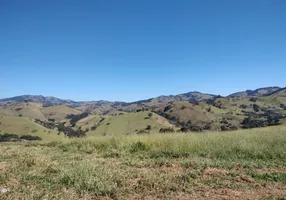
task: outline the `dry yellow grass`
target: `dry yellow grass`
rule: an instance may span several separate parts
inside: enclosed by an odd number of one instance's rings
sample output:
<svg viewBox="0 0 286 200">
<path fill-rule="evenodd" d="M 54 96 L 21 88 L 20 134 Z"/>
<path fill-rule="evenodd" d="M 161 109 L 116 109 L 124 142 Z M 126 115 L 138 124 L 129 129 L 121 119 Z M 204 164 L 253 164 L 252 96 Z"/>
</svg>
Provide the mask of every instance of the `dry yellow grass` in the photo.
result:
<svg viewBox="0 0 286 200">
<path fill-rule="evenodd" d="M 0 194 L 0 199 L 120 199 L 238 199 L 283 199 L 286 195 L 286 126 L 270 127 L 261 129 L 243 130 L 232 132 L 201 134 L 188 133 L 184 134 L 159 134 L 135 136 L 102 137 L 91 137 L 83 139 L 74 139 L 58 142 L 12 143 L 0 145 L 0 188 L 4 188 L 9 191 Z"/>
</svg>

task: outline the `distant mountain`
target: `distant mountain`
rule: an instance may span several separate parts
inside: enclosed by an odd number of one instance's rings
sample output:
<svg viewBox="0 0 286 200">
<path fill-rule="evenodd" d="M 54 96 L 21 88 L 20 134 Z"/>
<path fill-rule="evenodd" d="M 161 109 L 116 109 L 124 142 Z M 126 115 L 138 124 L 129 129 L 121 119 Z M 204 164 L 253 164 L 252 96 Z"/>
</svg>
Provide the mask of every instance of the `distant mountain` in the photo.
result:
<svg viewBox="0 0 286 200">
<path fill-rule="evenodd" d="M 248 90 L 240 92 L 237 92 L 230 95 L 227 97 L 247 97 L 258 96 L 256 97 L 261 96 L 266 96 L 275 92 L 281 89 L 280 87 L 264 87 L 266 88 L 261 88 L 254 90 Z"/>
<path fill-rule="evenodd" d="M 17 103 L 24 102 L 29 102 L 40 103 L 44 105 L 65 105 L 73 107 L 79 106 L 80 104 L 80 103 L 70 100 L 64 100 L 59 98 L 53 97 L 47 97 L 40 95 L 22 95 L 20 96 L 12 97 L 10 98 L 0 99 L 0 102 L 4 103 L 5 102 Z"/>
<path fill-rule="evenodd" d="M 164 105 L 170 102 L 179 101 L 199 101 L 211 99 L 214 99 L 217 95 L 201 93 L 196 91 L 192 92 L 191 92 L 175 95 L 169 95 L 167 96 L 163 95 L 158 97 L 140 101 L 134 102 L 130 104 L 132 104 L 136 103 L 139 104 L 143 104 L 147 106 L 159 106 Z"/>
<path fill-rule="evenodd" d="M 10 102 L 10 103 L 31 102 L 40 103 L 46 106 L 57 105 L 63 105 L 75 108 L 79 108 L 79 110 L 85 111 L 89 112 L 97 108 L 104 108 L 104 112 L 111 109 L 119 109 L 125 111 L 133 111 L 139 108 L 153 108 L 163 106 L 171 102 L 183 101 L 187 101 L 191 102 L 208 100 L 215 99 L 218 95 L 202 93 L 195 91 L 193 92 L 184 93 L 176 95 L 164 95 L 154 98 L 153 98 L 131 102 L 107 101 L 103 100 L 95 101 L 79 101 L 67 100 L 54 97 L 50 97 L 39 95 L 25 95 L 8 98 L 0 99 L 0 105 Z M 286 90 L 286 88 L 272 87 L 267 87 L 254 90 L 248 90 L 231 94 L 227 97 L 248 97 L 257 96 L 255 97 L 272 95 L 281 96 L 286 96 L 283 91 Z"/>
<path fill-rule="evenodd" d="M 47 97 L 40 95 L 25 95 L 8 98 L 2 99 L 0 99 L 0 102 L 17 102 L 15 103 L 24 102 L 31 102 L 40 103 L 44 105 L 64 105 L 74 107 L 76 107 L 84 105 L 92 105 L 96 107 L 107 106 L 117 107 L 118 106 L 125 106 L 133 104 L 142 104 L 142 103 L 155 105 L 158 104 L 164 104 L 173 101 L 188 101 L 192 100 L 199 101 L 213 98 L 217 95 L 208 94 L 204 94 L 199 92 L 191 92 L 187 93 L 177 95 L 161 96 L 160 96 L 156 98 L 147 99 L 129 103 L 116 101 L 114 102 L 102 100 L 98 101 L 78 101 L 66 100 L 54 97 Z"/>
<path fill-rule="evenodd" d="M 226 97 L 196 92 L 191 92 L 175 95 L 166 95 L 134 102 L 114 102 L 101 100 L 99 101 L 76 101 L 60 99 L 55 97 L 47 97 L 39 95 L 25 95 L 8 98 L 0 100 L 0 133 L 8 131 L 12 133 L 21 133 L 21 129 L 25 128 L 24 132 L 33 133 L 32 131 L 41 131 L 45 132 L 54 130 L 54 125 L 61 123 L 73 134 L 73 130 L 81 134 L 84 130 L 87 134 L 94 135 L 125 134 L 140 134 L 152 131 L 156 132 L 163 131 L 186 131 L 235 130 L 241 128 L 250 128 L 286 124 L 286 88 L 272 87 L 266 87 L 242 92 L 238 92 Z M 50 130 L 34 128 L 36 123 Z M 26 131 L 24 124 L 30 124 Z"/>
<path fill-rule="evenodd" d="M 286 97 L 286 86 L 285 88 L 281 88 L 273 92 L 269 93 L 266 95 L 263 96 L 271 96 L 282 97 Z"/>
</svg>

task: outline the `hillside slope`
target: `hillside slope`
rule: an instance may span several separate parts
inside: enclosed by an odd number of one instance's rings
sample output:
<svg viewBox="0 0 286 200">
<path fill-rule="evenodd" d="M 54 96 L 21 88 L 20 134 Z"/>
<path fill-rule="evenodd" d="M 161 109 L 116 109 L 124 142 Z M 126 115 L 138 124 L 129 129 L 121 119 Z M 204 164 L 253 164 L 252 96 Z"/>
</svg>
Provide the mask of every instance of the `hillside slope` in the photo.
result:
<svg viewBox="0 0 286 200">
<path fill-rule="evenodd" d="M 129 113 L 122 113 L 118 115 L 114 116 L 105 116 L 101 117 L 97 116 L 90 116 L 86 118 L 81 120 L 77 123 L 77 127 L 82 127 L 80 128 L 84 130 L 89 129 L 89 131 L 85 134 L 90 135 L 118 135 L 150 133 L 154 133 L 158 132 L 162 128 L 174 128 L 174 126 L 168 122 L 168 120 L 156 114 L 146 111 L 141 112 Z M 146 127 L 150 126 L 150 128 Z"/>
<path fill-rule="evenodd" d="M 266 88 L 261 88 L 254 90 L 248 90 L 240 92 L 237 92 L 230 95 L 227 97 L 252 97 L 257 96 L 257 97 L 261 96 L 265 96 L 272 93 L 277 91 L 281 89 L 282 88 L 276 87 L 264 87 Z"/>
<path fill-rule="evenodd" d="M 30 119 L 25 117 L 11 116 L 0 116 L 0 133 L 11 133 L 19 135 L 29 135 L 38 136 L 44 140 L 57 140 L 62 139 L 64 138 L 62 134 L 60 136 L 57 134 L 57 130 L 54 130 L 48 129 L 34 122 Z"/>
</svg>

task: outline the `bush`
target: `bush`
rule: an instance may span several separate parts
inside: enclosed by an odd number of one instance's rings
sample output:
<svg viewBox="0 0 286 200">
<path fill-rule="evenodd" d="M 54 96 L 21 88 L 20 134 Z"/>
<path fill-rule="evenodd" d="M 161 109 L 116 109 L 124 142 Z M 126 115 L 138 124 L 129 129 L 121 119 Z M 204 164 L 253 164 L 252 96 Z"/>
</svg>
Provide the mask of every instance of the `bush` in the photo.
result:
<svg viewBox="0 0 286 200">
<path fill-rule="evenodd" d="M 247 105 L 243 104 L 239 106 L 240 108 L 245 109 L 247 108 Z"/>
<path fill-rule="evenodd" d="M 0 133 L 0 142 L 10 142 L 19 141 L 19 137 L 17 136 L 19 135 L 6 133 L 2 135 Z"/>
<path fill-rule="evenodd" d="M 174 133 L 175 132 L 173 128 L 161 128 L 159 131 L 159 133 Z"/>
<path fill-rule="evenodd" d="M 249 101 L 254 102 L 258 101 L 257 100 L 257 98 L 253 97 L 251 97 Z"/>
<path fill-rule="evenodd" d="M 188 132 L 189 131 L 188 128 L 184 127 L 183 127 L 179 130 L 182 132 Z"/>
<path fill-rule="evenodd" d="M 259 112 L 260 108 L 257 104 L 253 104 L 253 109 L 255 112 Z"/>
<path fill-rule="evenodd" d="M 19 138 L 22 140 L 27 140 L 32 141 L 35 140 L 33 141 L 37 140 L 40 141 L 42 139 L 40 138 L 41 137 L 28 135 L 24 135 Z"/>
<path fill-rule="evenodd" d="M 65 117 L 68 119 L 70 119 L 70 123 L 73 124 L 82 119 L 88 116 L 88 113 L 86 112 L 83 113 L 75 115 L 74 114 L 70 114 Z"/>
<path fill-rule="evenodd" d="M 148 125 L 145 130 L 151 130 L 151 125 Z"/>
<path fill-rule="evenodd" d="M 164 112 L 166 112 L 172 108 L 171 105 L 166 106 L 164 108 Z"/>
<path fill-rule="evenodd" d="M 6 134 L 2 135 L 0 133 L 0 142 L 17 142 L 21 140 L 25 140 L 34 141 L 39 140 L 37 141 L 41 140 L 41 138 L 37 136 L 25 135 L 19 137 L 18 135 L 14 134 L 4 133 Z"/>
<path fill-rule="evenodd" d="M 183 110 L 187 107 L 184 105 L 180 107 L 182 108 L 181 109 Z"/>
<path fill-rule="evenodd" d="M 147 147 L 145 143 L 139 141 L 135 143 L 131 146 L 130 152 L 133 153 L 140 151 L 143 151 L 147 149 Z"/>
<path fill-rule="evenodd" d="M 286 106 L 284 104 L 280 104 L 280 107 L 285 110 L 286 110 Z"/>
<path fill-rule="evenodd" d="M 95 125 L 91 127 L 90 130 L 92 131 L 96 130 L 97 126 Z"/>
</svg>

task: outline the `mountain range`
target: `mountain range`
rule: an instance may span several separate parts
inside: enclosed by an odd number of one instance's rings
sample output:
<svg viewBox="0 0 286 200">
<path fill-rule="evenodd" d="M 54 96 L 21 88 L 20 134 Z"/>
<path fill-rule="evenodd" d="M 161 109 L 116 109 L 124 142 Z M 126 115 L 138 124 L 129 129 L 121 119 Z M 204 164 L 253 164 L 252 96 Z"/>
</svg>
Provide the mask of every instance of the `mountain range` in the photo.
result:
<svg viewBox="0 0 286 200">
<path fill-rule="evenodd" d="M 120 104 L 124 105 L 137 103 L 149 103 L 153 102 L 154 104 L 159 103 L 157 104 L 162 104 L 173 101 L 199 101 L 212 99 L 220 95 L 202 93 L 195 91 L 176 95 L 164 95 L 154 98 L 146 99 L 133 102 L 124 102 L 114 101 L 116 102 L 102 100 L 96 101 L 76 101 L 64 99 L 57 98 L 57 97 L 37 95 L 24 95 L 0 99 L 0 103 L 15 102 L 31 102 L 40 103 L 46 105 L 64 105 L 74 107 L 80 106 L 86 104 L 94 104 L 98 106 L 107 105 L 116 105 Z M 242 91 L 231 94 L 226 97 L 240 97 L 261 96 L 266 96 L 286 88 L 274 87 L 266 87 L 258 89 Z"/>
<path fill-rule="evenodd" d="M 192 131 L 235 130 L 241 128 L 250 128 L 277 125 L 286 123 L 286 88 L 274 87 L 266 87 L 253 90 L 248 90 L 234 93 L 225 97 L 218 95 L 195 92 L 191 92 L 175 95 L 162 96 L 134 102 L 104 101 L 80 101 L 66 100 L 54 97 L 47 97 L 39 95 L 25 95 L 2 99 L 0 101 L 0 133 L 6 132 L 20 134 L 24 133 L 46 138 L 59 136 L 63 133 L 68 136 L 91 135 L 137 134 L 149 133 L 181 131 Z M 43 134 L 43 132 L 52 134 Z"/>
</svg>

